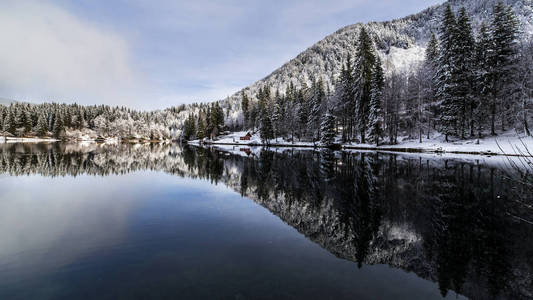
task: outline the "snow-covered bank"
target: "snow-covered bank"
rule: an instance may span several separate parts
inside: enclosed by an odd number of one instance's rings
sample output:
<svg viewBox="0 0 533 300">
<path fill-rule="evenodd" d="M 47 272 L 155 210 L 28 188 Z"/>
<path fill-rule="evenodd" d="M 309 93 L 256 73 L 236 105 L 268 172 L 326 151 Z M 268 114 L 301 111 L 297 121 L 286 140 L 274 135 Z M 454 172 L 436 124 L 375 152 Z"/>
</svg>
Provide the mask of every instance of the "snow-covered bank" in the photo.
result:
<svg viewBox="0 0 533 300">
<path fill-rule="evenodd" d="M 62 140 L 51 138 L 27 137 L 0 137 L 0 143 L 43 143 L 66 142 L 70 142 L 83 144 L 88 143 L 102 143 L 107 144 L 130 143 L 134 144 L 155 143 L 159 143 L 168 144 L 172 142 L 171 140 L 152 140 L 130 139 L 122 139 L 117 137 L 101 138 L 103 139 L 87 137 L 79 138 Z"/>
<path fill-rule="evenodd" d="M 50 143 L 59 141 L 59 140 L 51 138 L 47 138 L 29 137 L 0 137 L 0 143 Z"/>
<path fill-rule="evenodd" d="M 451 142 L 445 142 L 442 137 L 437 137 L 430 139 L 423 139 L 421 144 L 418 140 L 404 140 L 395 145 L 385 145 L 377 147 L 375 145 L 363 144 L 354 144 L 342 145 L 346 149 L 363 149 L 414 152 L 452 153 L 457 154 L 507 155 L 526 156 L 533 155 L 533 137 L 521 136 L 513 132 L 508 132 L 497 136 L 486 137 L 481 139 L 473 139 L 459 140 Z"/>
<path fill-rule="evenodd" d="M 486 155 L 498 155 L 531 156 L 533 153 L 533 137 L 520 136 L 513 132 L 507 132 L 507 133 L 492 137 L 488 137 L 481 139 L 471 139 L 448 142 L 443 141 L 441 137 L 435 137 L 431 139 L 423 139 L 422 144 L 417 140 L 403 140 L 395 145 L 382 145 L 377 147 L 370 144 L 360 144 L 354 143 L 346 144 L 342 144 L 343 149 L 391 151 L 396 152 L 418 152 L 441 153 L 463 154 Z M 248 132 L 236 132 L 222 136 L 215 140 L 193 140 L 188 143 L 196 145 L 201 143 L 217 145 L 266 146 L 257 134 L 252 134 L 249 140 L 240 140 Z M 281 138 L 269 140 L 269 147 L 281 147 L 322 148 L 323 146 L 318 143 L 306 142 L 292 142 Z"/>
</svg>

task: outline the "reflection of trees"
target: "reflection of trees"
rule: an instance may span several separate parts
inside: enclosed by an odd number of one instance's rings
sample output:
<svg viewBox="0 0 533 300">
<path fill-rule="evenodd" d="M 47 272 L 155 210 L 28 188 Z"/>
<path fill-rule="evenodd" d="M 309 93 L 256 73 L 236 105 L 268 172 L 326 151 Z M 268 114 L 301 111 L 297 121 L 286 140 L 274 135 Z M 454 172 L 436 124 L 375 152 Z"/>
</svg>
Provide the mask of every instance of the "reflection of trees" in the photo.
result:
<svg viewBox="0 0 533 300">
<path fill-rule="evenodd" d="M 451 289 L 461 293 L 468 276 L 476 274 L 485 278 L 484 282 L 492 297 L 496 297 L 505 287 L 509 273 L 508 255 L 509 247 L 513 243 L 506 239 L 507 232 L 512 225 L 508 221 L 505 204 L 508 200 L 501 193 L 498 197 L 495 192 L 494 174 L 496 170 L 492 169 L 487 172 L 479 166 L 461 164 L 457 164 L 452 167 L 446 164 L 444 168 L 434 171 L 434 190 L 438 196 L 432 203 L 433 213 L 431 218 L 432 228 L 425 237 L 426 249 L 435 260 L 439 284 L 443 297 Z"/>
<path fill-rule="evenodd" d="M 357 263 L 360 268 L 365 261 L 371 243 L 375 238 L 381 222 L 381 214 L 379 202 L 379 189 L 377 185 L 377 179 L 374 174 L 372 169 L 365 157 L 365 153 L 361 153 L 357 174 L 354 183 L 354 204 L 351 208 L 351 218 L 352 230 L 355 234 L 355 243 Z"/>
<path fill-rule="evenodd" d="M 532 215 L 513 199 L 518 186 L 509 183 L 503 170 L 474 163 L 467 163 L 451 160 L 433 160 L 372 153 L 343 153 L 287 150 L 280 153 L 264 150 L 255 159 L 208 148 L 179 147 L 167 145 L 134 146 L 126 145 L 80 148 L 62 144 L 43 145 L 15 144 L 0 146 L 0 172 L 14 175 L 39 174 L 47 176 L 76 176 L 82 174 L 102 175 L 121 174 L 138 170 L 159 170 L 176 175 L 207 179 L 214 183 L 222 182 L 266 207 L 289 224 L 336 255 L 356 261 L 360 267 L 365 263 L 389 263 L 438 282 L 443 295 L 452 290 L 477 298 L 495 298 L 502 295 L 513 298 L 524 298 L 532 293 L 530 273 L 533 269 L 531 227 L 512 217 Z M 396 228 L 396 235 L 390 233 L 390 228 Z"/>
</svg>

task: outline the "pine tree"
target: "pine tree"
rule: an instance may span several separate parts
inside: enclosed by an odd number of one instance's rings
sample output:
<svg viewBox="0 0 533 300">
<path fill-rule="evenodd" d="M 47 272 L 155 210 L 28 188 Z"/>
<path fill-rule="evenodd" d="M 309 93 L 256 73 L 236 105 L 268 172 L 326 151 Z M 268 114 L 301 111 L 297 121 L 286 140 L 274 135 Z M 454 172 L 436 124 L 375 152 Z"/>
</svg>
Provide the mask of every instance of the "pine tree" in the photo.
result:
<svg viewBox="0 0 533 300">
<path fill-rule="evenodd" d="M 518 22 L 510 7 L 506 7 L 500 0 L 495 6 L 493 12 L 493 20 L 491 26 L 491 30 L 493 50 L 491 51 L 492 81 L 492 93 L 494 98 L 491 109 L 492 123 L 492 133 L 495 134 L 494 126 L 496 114 L 496 107 L 499 103 L 502 130 L 505 130 L 505 121 L 509 116 L 509 112 L 512 105 L 509 101 L 515 91 L 511 88 L 516 76 L 516 43 L 518 31 Z"/>
<path fill-rule="evenodd" d="M 183 137 L 187 141 L 192 139 L 194 138 L 196 134 L 195 119 L 193 115 L 191 114 L 189 114 L 189 116 L 185 122 L 184 124 Z"/>
<path fill-rule="evenodd" d="M 274 131 L 274 138 L 276 138 L 280 136 L 282 131 L 283 124 L 282 123 L 282 109 L 280 104 L 276 101 L 273 112 L 272 116 L 272 120 Z"/>
<path fill-rule="evenodd" d="M 334 115 L 329 112 L 331 111 L 328 111 L 324 116 L 321 123 L 321 129 L 320 127 L 321 135 L 321 143 L 326 146 L 330 146 L 334 143 L 336 134 L 335 129 L 335 119 Z"/>
<path fill-rule="evenodd" d="M 354 87 L 353 89 L 355 97 L 355 112 L 357 125 L 361 139 L 361 143 L 365 143 L 367 119 L 368 117 L 368 107 L 370 102 L 372 75 L 376 57 L 373 42 L 365 27 L 362 26 L 358 40 L 356 61 L 354 69 Z"/>
<path fill-rule="evenodd" d="M 48 131 L 48 123 L 45 115 L 43 114 L 45 113 L 41 113 L 39 116 L 37 124 L 36 132 L 38 136 L 43 137 L 47 135 Z"/>
<path fill-rule="evenodd" d="M 10 108 L 4 120 L 3 129 L 3 130 L 12 134 L 16 134 L 16 125 L 13 109 Z"/>
<path fill-rule="evenodd" d="M 53 136 L 58 139 L 61 138 L 62 135 L 64 131 L 64 127 L 62 119 L 60 115 L 56 115 L 56 117 L 53 126 Z"/>
<path fill-rule="evenodd" d="M 460 133 L 462 138 L 465 138 L 467 127 L 470 127 L 470 134 L 473 135 L 473 124 L 472 120 L 474 103 L 473 105 L 473 89 L 474 83 L 473 64 L 474 60 L 475 46 L 472 29 L 469 18 L 464 7 L 461 7 L 457 21 L 457 36 L 454 42 L 456 45 L 454 54 L 456 57 L 454 60 L 456 64 L 454 80 L 456 82 L 455 87 L 456 88 L 455 93 L 459 99 L 460 113 L 459 119 L 460 123 Z"/>
<path fill-rule="evenodd" d="M 218 102 L 216 102 L 212 111 L 212 116 L 213 120 L 212 121 L 214 125 L 215 135 L 215 136 L 220 134 L 223 130 L 224 124 L 224 115 L 223 110 L 220 106 Z"/>
<path fill-rule="evenodd" d="M 270 140 L 274 138 L 274 132 L 271 119 L 269 115 L 267 114 L 266 114 L 262 116 L 262 119 L 260 131 L 260 136 L 264 143 L 268 145 L 270 142 Z"/>
<path fill-rule="evenodd" d="M 354 106 L 353 83 L 353 70 L 351 62 L 352 61 L 350 53 L 348 54 L 346 62 L 343 66 L 339 79 L 338 79 L 335 91 L 335 99 L 337 102 L 339 107 L 337 108 L 340 110 L 342 130 L 342 141 L 345 142 L 349 141 L 351 138 L 352 127 L 354 116 Z"/>
<path fill-rule="evenodd" d="M 490 51 L 492 51 L 492 41 L 486 26 L 483 22 L 481 26 L 476 45 L 475 54 L 474 76 L 475 80 L 474 88 L 475 92 L 474 116 L 478 138 L 482 138 L 483 127 L 486 121 L 490 107 L 490 103 L 489 99 L 491 90 L 491 72 Z M 494 130 L 493 125 L 492 128 Z"/>
<path fill-rule="evenodd" d="M 24 133 L 28 132 L 26 130 L 29 126 L 29 120 L 28 120 L 24 109 L 22 108 L 24 107 L 19 106 L 17 109 L 15 116 L 15 120 L 17 131 L 19 131 L 19 133 Z M 22 129 L 22 132 L 20 132 L 20 129 Z"/>
<path fill-rule="evenodd" d="M 241 106 L 242 106 L 244 122 L 243 127 L 246 128 L 248 127 L 249 119 L 249 99 L 247 95 L 244 91 L 242 91 L 241 96 L 242 100 L 241 101 Z"/>
<path fill-rule="evenodd" d="M 309 111 L 308 104 L 305 100 L 302 89 L 301 91 L 300 89 L 297 96 L 298 108 L 299 130 L 300 131 L 299 138 L 301 139 L 302 136 L 306 134 L 306 128 L 308 121 Z"/>
<path fill-rule="evenodd" d="M 449 136 L 457 133 L 457 127 L 461 110 L 461 100 L 457 94 L 457 55 L 456 41 L 457 35 L 457 24 L 454 13 L 452 11 L 450 5 L 447 4 L 440 29 L 440 40 L 439 67 L 437 74 L 437 85 L 438 83 L 437 96 L 439 99 L 441 109 L 440 114 L 441 130 L 445 135 L 446 142 L 449 140 Z"/>
<path fill-rule="evenodd" d="M 313 140 L 320 140 L 320 129 L 318 128 L 318 124 L 320 120 L 320 115 L 323 102 L 324 98 L 325 98 L 325 94 L 323 86 L 323 81 L 319 80 L 318 82 L 314 81 L 313 82 L 311 90 L 312 93 L 311 98 L 310 109 L 308 117 L 308 126 L 312 132 L 317 132 L 313 134 Z"/>
<path fill-rule="evenodd" d="M 201 140 L 205 138 L 206 136 L 205 130 L 206 130 L 202 116 L 202 112 L 201 110 L 198 116 L 197 127 L 197 138 Z"/>
<path fill-rule="evenodd" d="M 533 41 L 530 41 L 521 47 L 519 62 L 519 74 L 521 74 L 519 81 L 517 83 L 517 89 L 519 92 L 519 116 L 523 131 L 528 136 L 532 136 L 528 119 L 533 109 Z"/>
<path fill-rule="evenodd" d="M 438 86 L 437 79 L 437 74 L 439 59 L 439 44 L 437 39 L 434 33 L 432 33 L 432 36 L 426 50 L 424 63 L 421 67 L 421 75 L 423 82 L 423 98 L 425 102 L 428 107 L 426 110 L 427 116 L 427 138 L 430 139 L 430 126 L 431 120 L 437 112 L 439 106 L 436 104 L 437 86 Z"/>
<path fill-rule="evenodd" d="M 368 135 L 369 139 L 379 146 L 379 142 L 383 134 L 383 119 L 382 102 L 384 83 L 384 77 L 383 70 L 380 59 L 376 58 L 375 64 L 372 77 L 371 92 L 371 98 L 369 106 L 368 129 Z"/>
<path fill-rule="evenodd" d="M 439 52 L 439 46 L 438 41 L 435 34 L 433 32 L 430 39 L 428 43 L 425 54 L 425 61 L 433 66 L 435 66 L 438 64 Z"/>
<path fill-rule="evenodd" d="M 206 121 L 206 136 L 207 138 L 212 139 L 214 130 L 214 126 L 211 108 L 211 106 L 207 106 Z"/>
</svg>

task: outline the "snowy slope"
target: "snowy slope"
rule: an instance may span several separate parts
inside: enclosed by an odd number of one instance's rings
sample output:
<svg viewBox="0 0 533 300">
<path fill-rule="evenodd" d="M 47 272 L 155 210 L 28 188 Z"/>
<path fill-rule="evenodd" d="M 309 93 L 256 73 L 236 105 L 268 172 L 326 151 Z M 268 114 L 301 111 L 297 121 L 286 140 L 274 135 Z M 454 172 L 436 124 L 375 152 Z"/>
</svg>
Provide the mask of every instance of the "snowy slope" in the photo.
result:
<svg viewBox="0 0 533 300">
<path fill-rule="evenodd" d="M 366 25 L 376 41 L 376 45 L 382 57 L 387 72 L 408 70 L 411 65 L 423 60 L 426 44 L 432 32 L 437 32 L 445 4 L 450 3 L 456 12 L 464 5 L 472 19 L 475 31 L 479 28 L 482 22 L 490 22 L 489 16 L 498 0 L 450 0 L 441 5 L 431 7 L 419 13 L 404 18 L 386 22 L 373 22 Z M 243 89 L 246 93 L 254 98 L 260 88 L 266 85 L 271 86 L 272 91 L 279 89 L 282 93 L 291 82 L 298 88 L 303 84 L 310 85 L 312 78 L 322 78 L 329 89 L 334 89 L 334 81 L 339 75 L 344 61 L 349 53 L 354 54 L 359 30 L 363 24 L 358 23 L 340 29 L 307 49 L 296 57 L 279 68 L 266 77 Z M 521 31 L 524 39 L 530 39 L 533 34 L 533 0 L 503 0 L 504 4 L 510 5 L 522 23 Z M 225 110 L 229 110 L 227 122 L 237 119 L 241 113 L 240 100 L 241 90 L 239 92 L 228 98 L 221 101 L 221 105 Z"/>
</svg>

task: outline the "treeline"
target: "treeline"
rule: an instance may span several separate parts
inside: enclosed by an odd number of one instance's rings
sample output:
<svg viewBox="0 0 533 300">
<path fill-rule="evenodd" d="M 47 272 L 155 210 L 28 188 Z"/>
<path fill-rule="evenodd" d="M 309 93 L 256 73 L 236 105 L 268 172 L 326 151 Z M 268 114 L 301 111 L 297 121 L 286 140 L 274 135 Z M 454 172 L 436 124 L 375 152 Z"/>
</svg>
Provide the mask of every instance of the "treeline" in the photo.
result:
<svg viewBox="0 0 533 300">
<path fill-rule="evenodd" d="M 218 102 L 215 103 L 199 105 L 198 114 L 190 113 L 187 119 L 184 121 L 182 138 L 186 140 L 196 139 L 213 138 L 217 136 L 225 130 L 230 129 L 224 126 L 224 122 L 225 116 L 223 111 Z"/>
<path fill-rule="evenodd" d="M 154 140 L 171 139 L 173 131 L 178 129 L 179 116 L 186 106 L 175 107 L 160 111 L 143 112 L 121 107 L 112 107 L 103 105 L 95 106 L 84 106 L 76 104 L 67 104 L 47 103 L 41 104 L 13 103 L 8 106 L 0 105 L 0 123 L 3 131 L 1 136 L 30 137 L 53 137 L 58 139 L 77 138 L 82 136 L 103 137 L 113 137 L 127 139 L 147 139 Z"/>
<path fill-rule="evenodd" d="M 530 124 L 533 105 L 533 42 L 519 40 L 519 23 L 511 9 L 500 2 L 492 10 L 489 22 L 474 30 L 464 7 L 456 15 L 448 5 L 443 13 L 439 30 L 428 42 L 425 60 L 404 72 L 393 71 L 385 75 L 380 58 L 371 34 L 364 27 L 360 30 L 355 53 L 349 55 L 336 82 L 334 91 L 328 90 L 319 76 L 311 80 L 311 86 L 296 88 L 291 84 L 285 90 L 272 92 L 270 86 L 263 86 L 254 98 L 243 91 L 241 96 L 242 119 L 236 124 L 226 124 L 229 129 L 258 131 L 266 143 L 275 138 L 283 138 L 290 141 L 310 141 L 330 144 L 334 142 L 379 143 L 395 144 L 404 138 L 423 140 L 442 136 L 447 141 L 454 139 L 479 138 L 513 129 L 531 136 Z M 196 129 L 206 125 L 205 112 L 203 117 L 191 116 L 190 127 Z M 201 130 L 191 130 L 186 137 L 190 139 L 216 136 Z"/>
<path fill-rule="evenodd" d="M 360 51 L 356 54 L 353 66 L 349 57 L 338 82 L 335 93 L 330 102 L 341 125 L 342 141 L 365 142 L 365 137 L 376 144 L 383 139 L 388 143 L 396 144 L 401 136 L 421 141 L 435 137 L 435 133 L 443 135 L 445 140 L 481 137 L 512 129 L 531 136 L 529 126 L 533 104 L 533 45 L 530 41 L 519 43 L 519 23 L 511 9 L 500 2 L 493 9 L 490 23 L 481 25 L 479 32 L 474 33 L 469 16 L 463 7 L 456 16 L 448 5 L 442 17 L 438 35 L 433 34 L 427 46 L 425 61 L 404 73 L 392 72 L 382 83 L 378 58 L 372 47 L 359 46 Z M 364 42 L 365 33 L 362 29 L 360 43 Z M 372 67 L 374 61 L 374 71 L 370 71 Z"/>
</svg>

